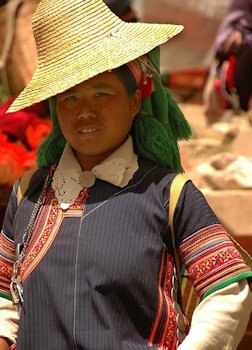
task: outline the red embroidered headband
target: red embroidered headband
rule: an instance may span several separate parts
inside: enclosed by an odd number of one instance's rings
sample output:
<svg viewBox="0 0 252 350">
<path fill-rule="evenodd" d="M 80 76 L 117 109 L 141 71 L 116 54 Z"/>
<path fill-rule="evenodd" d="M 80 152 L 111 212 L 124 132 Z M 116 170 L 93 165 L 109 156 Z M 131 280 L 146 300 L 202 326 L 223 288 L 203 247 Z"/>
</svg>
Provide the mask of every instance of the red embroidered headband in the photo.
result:
<svg viewBox="0 0 252 350">
<path fill-rule="evenodd" d="M 128 62 L 127 65 L 134 77 L 137 83 L 137 87 L 140 89 L 141 93 L 141 98 L 144 99 L 148 98 L 152 93 L 153 91 L 153 84 L 152 75 L 147 67 L 147 63 L 146 65 L 145 62 L 147 59 L 146 57 L 141 57 L 141 58 Z"/>
</svg>

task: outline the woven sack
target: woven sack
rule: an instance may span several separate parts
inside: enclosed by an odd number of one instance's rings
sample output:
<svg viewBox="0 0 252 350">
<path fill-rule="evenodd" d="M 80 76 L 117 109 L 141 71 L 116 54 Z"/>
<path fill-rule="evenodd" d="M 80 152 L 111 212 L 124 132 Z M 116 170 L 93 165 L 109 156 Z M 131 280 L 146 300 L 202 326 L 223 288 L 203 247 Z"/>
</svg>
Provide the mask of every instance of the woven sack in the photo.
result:
<svg viewBox="0 0 252 350">
<path fill-rule="evenodd" d="M 20 93 L 31 79 L 37 65 L 37 55 L 35 42 L 32 30 L 32 17 L 39 2 L 39 0 L 9 0 L 6 4 L 0 7 L 0 74 L 1 72 L 0 78 L 3 86 L 8 94 L 13 95 Z"/>
</svg>

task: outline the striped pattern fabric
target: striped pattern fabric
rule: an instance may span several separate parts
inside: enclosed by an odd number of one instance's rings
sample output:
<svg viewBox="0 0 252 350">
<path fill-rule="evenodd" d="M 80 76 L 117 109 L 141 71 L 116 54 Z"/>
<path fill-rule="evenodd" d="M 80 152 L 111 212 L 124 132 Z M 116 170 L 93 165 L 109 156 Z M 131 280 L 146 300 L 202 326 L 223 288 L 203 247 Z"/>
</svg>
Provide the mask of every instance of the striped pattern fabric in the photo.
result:
<svg viewBox="0 0 252 350">
<path fill-rule="evenodd" d="M 89 191 L 89 197 L 82 206 L 81 215 L 79 210 L 63 216 L 59 226 L 56 220 L 62 215 L 54 205 L 54 198 L 48 196 L 47 208 L 41 211 L 36 225 L 43 229 L 52 223 L 50 233 L 46 230 L 45 234 L 54 234 L 53 229 L 57 226 L 57 234 L 45 255 L 36 263 L 37 257 L 33 259 L 35 250 L 42 255 L 41 243 L 47 243 L 33 237 L 31 246 L 22 268 L 26 276 L 24 284 L 24 299 L 25 307 L 21 314 L 17 350 L 30 349 L 42 350 L 47 349 L 56 349 L 143 350 L 159 348 L 159 344 L 165 344 L 167 350 L 174 349 L 176 338 L 174 330 L 175 324 L 175 317 L 169 296 L 170 283 L 172 275 L 172 256 L 168 254 L 161 265 L 164 243 L 162 237 L 166 236 L 168 224 L 166 207 L 167 193 L 166 189 L 174 175 L 166 169 L 146 161 L 140 161 L 140 168 L 129 185 L 122 189 L 98 179 Z M 3 227 L 5 234 L 18 242 L 22 239 L 22 234 L 29 220 L 29 215 L 41 189 L 43 180 L 41 169 L 34 176 L 31 187 L 16 211 L 13 203 L 9 207 Z M 159 301 L 159 277 L 162 273 L 161 283 L 163 304 L 161 318 L 157 308 Z M 159 319 L 152 343 L 149 343 L 154 323 L 158 314 Z M 16 202 L 15 195 L 11 201 Z"/>
<path fill-rule="evenodd" d="M 203 229 L 195 233 L 183 241 L 183 242 L 180 246 L 180 253 L 182 262 L 184 263 L 189 274 L 193 282 L 193 285 L 199 297 L 200 297 L 209 289 L 215 286 L 216 284 L 245 272 L 251 271 L 250 269 L 244 262 L 240 254 L 229 239 L 223 227 L 216 224 Z"/>
<path fill-rule="evenodd" d="M 48 196 L 47 209 L 40 211 L 40 216 L 37 221 L 37 229 L 47 228 L 45 234 L 55 234 L 49 248 L 43 256 L 43 244 L 47 247 L 47 242 L 33 237 L 28 255 L 23 267 L 26 278 L 24 284 L 24 308 L 21 313 L 17 350 L 30 349 L 42 350 L 46 349 L 55 350 L 89 349 L 110 350 L 136 350 L 159 349 L 172 350 L 176 348 L 176 336 L 174 330 L 174 321 L 175 317 L 171 297 L 171 284 L 173 264 L 173 251 L 170 240 L 167 210 L 169 199 L 169 186 L 175 174 L 165 168 L 140 158 L 139 169 L 126 187 L 119 188 L 98 179 L 89 190 L 89 197 L 67 215 L 54 206 L 54 196 Z M 175 222 L 178 234 L 177 241 L 187 268 L 201 294 L 215 283 L 221 271 L 226 273 L 226 277 L 242 273 L 246 267 L 227 240 L 222 228 L 204 200 L 189 181 L 180 197 Z M 30 180 L 32 184 L 17 209 L 15 192 L 12 193 L 10 204 L 7 209 L 3 227 L 5 241 L 4 247 L 14 240 L 16 244 L 22 240 L 24 230 L 27 226 L 32 210 L 41 190 L 45 177 L 45 170 L 39 169 Z M 216 260 L 214 269 L 205 268 L 201 271 L 201 264 L 204 260 L 203 252 L 210 262 L 212 257 Z M 223 260 L 223 265 L 215 256 L 226 252 L 230 252 L 235 262 Z M 36 261 L 33 257 L 36 251 L 44 257 Z M 212 236 L 216 244 L 212 247 L 210 241 Z M 208 282 L 205 286 L 204 275 Z M 56 224 L 59 217 L 61 224 Z M 14 254 L 14 246 L 10 250 Z"/>
</svg>

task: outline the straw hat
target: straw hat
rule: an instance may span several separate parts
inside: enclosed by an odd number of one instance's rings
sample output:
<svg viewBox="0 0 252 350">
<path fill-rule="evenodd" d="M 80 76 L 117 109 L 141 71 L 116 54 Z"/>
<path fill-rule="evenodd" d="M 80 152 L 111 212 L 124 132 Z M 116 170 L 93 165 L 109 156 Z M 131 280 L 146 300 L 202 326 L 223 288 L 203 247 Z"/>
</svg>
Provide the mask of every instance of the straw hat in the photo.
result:
<svg viewBox="0 0 252 350">
<path fill-rule="evenodd" d="M 33 30 L 38 52 L 38 66 L 30 82 L 9 108 L 8 112 L 13 112 L 54 96 L 98 74 L 118 67 L 145 54 L 182 31 L 183 26 L 179 25 L 165 24 L 127 23 L 118 18 L 106 5 L 102 0 L 41 0 L 33 17 Z"/>
</svg>

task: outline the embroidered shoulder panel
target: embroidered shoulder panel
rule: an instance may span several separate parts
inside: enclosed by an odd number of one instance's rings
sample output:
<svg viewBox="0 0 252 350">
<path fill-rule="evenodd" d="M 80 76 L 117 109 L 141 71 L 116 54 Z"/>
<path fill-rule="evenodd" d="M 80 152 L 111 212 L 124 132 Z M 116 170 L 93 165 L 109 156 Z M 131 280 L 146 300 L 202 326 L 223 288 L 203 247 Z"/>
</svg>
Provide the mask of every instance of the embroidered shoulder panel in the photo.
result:
<svg viewBox="0 0 252 350">
<path fill-rule="evenodd" d="M 217 224 L 200 230 L 184 240 L 180 246 L 181 260 L 185 265 L 192 280 L 197 293 L 200 297 L 209 289 L 213 287 L 217 284 L 229 278 L 240 274 L 244 272 L 250 271 L 250 269 L 244 262 L 241 256 L 226 233 L 225 229 L 221 225 Z"/>
<path fill-rule="evenodd" d="M 51 188 L 47 193 L 45 205 L 42 208 L 40 212 L 33 231 L 32 238 L 29 244 L 26 256 L 21 266 L 21 270 L 22 282 L 24 283 L 28 276 L 35 268 L 43 258 L 51 246 L 53 242 L 56 237 L 62 222 L 65 217 L 80 217 L 82 214 L 82 210 L 84 205 L 84 201 L 87 196 L 83 190 L 73 205 L 66 211 L 64 211 L 59 207 L 58 202 L 54 195 L 54 192 Z"/>
</svg>

